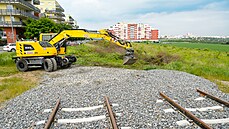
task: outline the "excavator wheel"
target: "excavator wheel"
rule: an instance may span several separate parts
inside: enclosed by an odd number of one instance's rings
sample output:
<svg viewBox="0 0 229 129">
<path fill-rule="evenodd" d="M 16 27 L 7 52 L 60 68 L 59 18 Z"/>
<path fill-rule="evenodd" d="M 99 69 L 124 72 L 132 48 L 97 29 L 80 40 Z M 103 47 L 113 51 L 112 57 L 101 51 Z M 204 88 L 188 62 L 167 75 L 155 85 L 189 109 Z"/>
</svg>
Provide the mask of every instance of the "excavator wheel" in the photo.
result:
<svg viewBox="0 0 229 129">
<path fill-rule="evenodd" d="M 50 58 L 51 62 L 52 60 L 53 66 L 53 71 L 56 71 L 57 69 L 57 63 L 55 59 L 56 58 Z"/>
<path fill-rule="evenodd" d="M 54 67 L 52 62 L 50 58 L 49 60 L 48 58 L 44 60 L 44 67 L 45 71 L 49 72 L 53 71 L 53 67 Z"/>
<path fill-rule="evenodd" d="M 24 72 L 28 70 L 28 65 L 26 60 L 22 59 L 21 59 L 17 61 L 16 64 L 17 68 L 19 71 Z"/>
</svg>

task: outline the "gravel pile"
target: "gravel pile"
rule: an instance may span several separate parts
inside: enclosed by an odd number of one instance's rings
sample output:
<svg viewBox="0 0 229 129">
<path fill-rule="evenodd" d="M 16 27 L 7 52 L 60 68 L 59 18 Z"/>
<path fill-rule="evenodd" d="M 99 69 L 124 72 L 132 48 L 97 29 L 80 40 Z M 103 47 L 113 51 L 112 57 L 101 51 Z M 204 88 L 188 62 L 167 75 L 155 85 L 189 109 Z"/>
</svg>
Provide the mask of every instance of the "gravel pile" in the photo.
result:
<svg viewBox="0 0 229 129">
<path fill-rule="evenodd" d="M 198 88 L 221 98 L 225 100 L 229 101 L 229 95 L 220 92 L 215 84 L 205 79 L 193 75 L 178 71 L 160 70 L 152 70 L 148 71 L 111 68 L 93 67 L 78 67 L 74 66 L 71 68 L 45 74 L 39 86 L 9 101 L 5 107 L 0 110 L 0 128 L 4 129 L 13 128 L 11 129 L 31 128 L 42 128 L 44 124 L 34 126 L 37 121 L 46 120 L 50 113 L 45 113 L 43 109 L 48 109 L 53 108 L 58 98 L 61 97 L 61 108 L 75 108 L 97 106 L 103 104 L 104 100 L 103 96 L 109 96 L 111 102 L 120 105 L 112 107 L 116 113 L 120 113 L 122 116 L 117 116 L 118 126 L 121 127 L 131 127 L 132 129 L 171 128 L 181 129 L 186 128 L 200 128 L 194 124 L 187 126 L 179 126 L 175 123 L 180 120 L 186 120 L 186 118 L 177 112 L 164 113 L 164 109 L 172 108 L 169 104 L 164 101 L 160 103 L 156 103 L 159 98 L 160 100 L 159 90 L 175 100 L 181 105 L 188 108 L 215 106 L 220 104 L 208 99 L 197 101 L 193 100 L 201 96 L 195 91 Z M 72 119 L 104 115 L 106 111 L 103 109 L 97 109 L 92 111 L 68 112 L 58 111 L 57 119 Z M 82 129 L 95 128 L 99 128 L 103 129 L 109 127 L 109 120 L 102 120 L 88 123 L 66 124 L 61 124 L 55 123 L 54 128 L 78 128 Z M 229 109 L 224 106 L 223 110 L 212 110 L 204 112 L 192 112 L 201 119 L 218 119 L 229 118 Z M 218 124 L 210 125 L 214 128 L 227 129 L 229 128 L 229 123 L 224 124 Z"/>
</svg>

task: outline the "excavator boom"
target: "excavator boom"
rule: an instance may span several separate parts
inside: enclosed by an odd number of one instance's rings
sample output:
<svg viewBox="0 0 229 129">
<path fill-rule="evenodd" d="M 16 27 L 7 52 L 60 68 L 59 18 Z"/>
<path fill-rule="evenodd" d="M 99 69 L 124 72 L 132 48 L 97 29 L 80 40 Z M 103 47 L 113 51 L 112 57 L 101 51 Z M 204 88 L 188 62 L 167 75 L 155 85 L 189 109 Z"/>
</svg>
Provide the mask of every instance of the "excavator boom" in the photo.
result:
<svg viewBox="0 0 229 129">
<path fill-rule="evenodd" d="M 124 57 L 124 61 L 123 63 L 124 65 L 128 65 L 132 64 L 136 62 L 136 58 L 134 56 L 134 51 L 130 42 L 126 42 L 126 41 L 120 39 L 116 36 L 106 30 L 94 31 L 89 31 L 82 29 L 79 29 L 75 30 L 65 30 L 57 34 L 53 33 L 47 34 L 41 34 L 40 37 L 39 41 L 17 41 L 16 44 L 16 56 L 14 57 L 13 58 L 16 64 L 16 66 L 19 71 L 23 71 L 23 72 L 35 67 L 42 67 L 48 72 L 54 71 L 58 69 L 59 68 L 66 68 L 70 67 L 73 63 L 77 61 L 77 60 L 76 56 L 72 55 L 66 55 L 66 40 L 71 37 L 78 38 L 79 38 L 102 39 L 107 40 L 117 45 L 126 49 L 126 53 Z"/>
<path fill-rule="evenodd" d="M 56 35 L 52 38 L 49 41 L 50 44 L 54 45 L 57 49 L 57 53 L 60 54 L 65 54 L 66 52 L 66 45 L 64 45 L 64 42 L 69 38 L 82 38 L 99 39 L 103 39 L 111 42 L 116 44 L 117 45 L 126 49 L 126 53 L 123 60 L 124 60 L 123 64 L 126 65 L 130 65 L 135 63 L 136 62 L 136 58 L 134 56 L 134 51 L 130 42 L 129 42 L 122 40 L 118 37 L 114 35 L 106 30 L 94 31 L 90 31 L 83 29 L 77 29 L 75 30 L 65 30 Z"/>
</svg>

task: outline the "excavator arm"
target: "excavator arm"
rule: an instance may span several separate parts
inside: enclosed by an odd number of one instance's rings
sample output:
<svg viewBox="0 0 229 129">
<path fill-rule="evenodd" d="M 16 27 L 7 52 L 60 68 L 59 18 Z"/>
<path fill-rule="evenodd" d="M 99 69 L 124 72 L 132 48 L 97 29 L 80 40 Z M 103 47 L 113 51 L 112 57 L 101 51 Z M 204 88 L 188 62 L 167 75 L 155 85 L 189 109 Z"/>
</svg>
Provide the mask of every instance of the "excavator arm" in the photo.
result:
<svg viewBox="0 0 229 129">
<path fill-rule="evenodd" d="M 84 38 L 99 39 L 103 39 L 111 42 L 116 44 L 117 45 L 126 49 L 126 53 L 124 57 L 124 61 L 123 64 L 126 65 L 130 65 L 135 63 L 136 62 L 136 58 L 134 56 L 134 51 L 130 42 L 129 42 L 122 40 L 118 37 L 114 35 L 106 30 L 94 31 L 90 31 L 83 29 L 79 29 L 75 30 L 65 30 L 56 35 L 52 38 L 49 41 L 49 43 L 55 46 L 58 54 L 65 54 L 66 52 L 66 47 L 65 42 L 67 39 L 72 37 L 77 38 Z"/>
</svg>

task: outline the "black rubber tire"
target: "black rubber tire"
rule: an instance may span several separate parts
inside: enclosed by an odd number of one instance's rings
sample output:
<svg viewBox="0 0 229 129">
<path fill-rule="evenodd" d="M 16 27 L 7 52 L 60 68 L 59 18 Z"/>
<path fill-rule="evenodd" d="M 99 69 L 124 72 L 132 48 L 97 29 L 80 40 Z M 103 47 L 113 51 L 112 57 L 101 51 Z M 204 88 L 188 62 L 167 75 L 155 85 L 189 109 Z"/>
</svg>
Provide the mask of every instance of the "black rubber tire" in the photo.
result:
<svg viewBox="0 0 229 129">
<path fill-rule="evenodd" d="M 27 60 L 21 59 L 16 62 L 16 66 L 19 71 L 24 72 L 28 70 L 28 65 L 26 61 Z"/>
<path fill-rule="evenodd" d="M 77 58 L 74 56 L 73 55 L 71 61 L 72 59 L 72 63 L 77 61 Z"/>
<path fill-rule="evenodd" d="M 44 64 L 43 64 L 45 71 L 49 72 L 53 71 L 53 64 L 51 60 L 52 59 L 48 59 L 48 58 L 44 60 Z"/>
<path fill-rule="evenodd" d="M 67 58 L 63 58 L 62 61 L 62 65 L 64 66 L 69 64 L 69 59 Z"/>
<path fill-rule="evenodd" d="M 15 52 L 17 51 L 13 48 L 12 50 L 11 48 L 11 52 Z"/>
<path fill-rule="evenodd" d="M 56 58 L 50 58 L 51 62 L 52 60 L 53 66 L 53 71 L 56 71 L 57 69 L 57 63 L 55 59 Z"/>
</svg>

